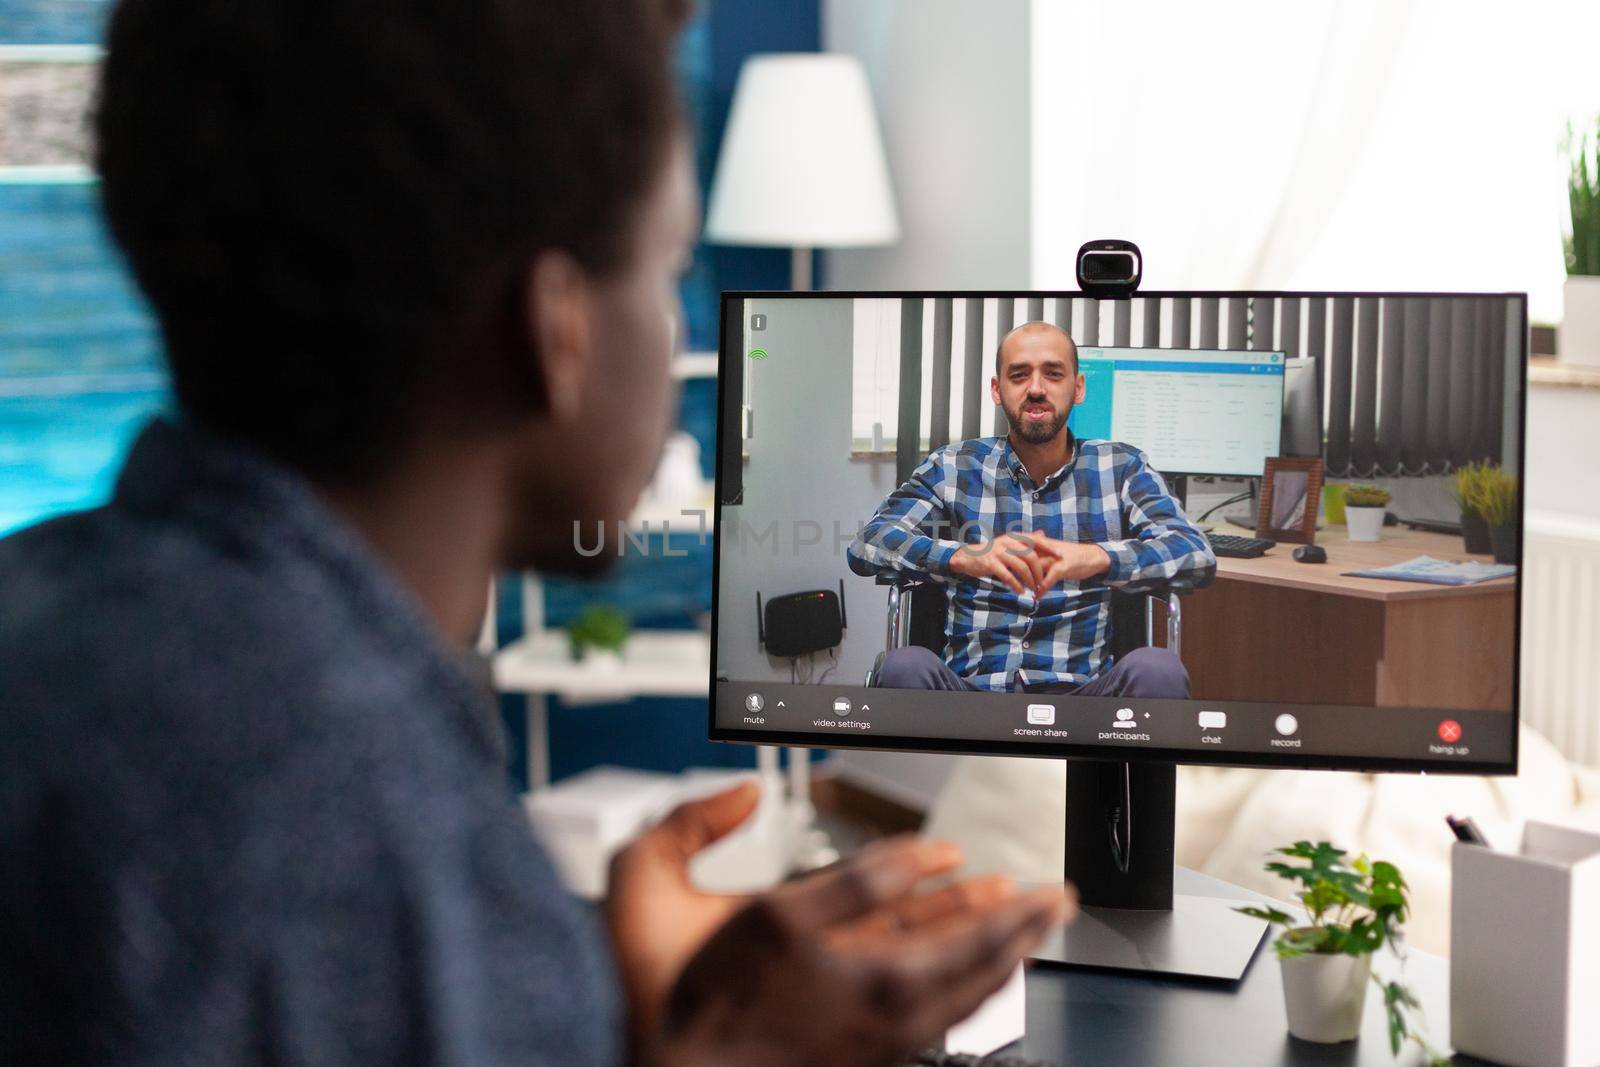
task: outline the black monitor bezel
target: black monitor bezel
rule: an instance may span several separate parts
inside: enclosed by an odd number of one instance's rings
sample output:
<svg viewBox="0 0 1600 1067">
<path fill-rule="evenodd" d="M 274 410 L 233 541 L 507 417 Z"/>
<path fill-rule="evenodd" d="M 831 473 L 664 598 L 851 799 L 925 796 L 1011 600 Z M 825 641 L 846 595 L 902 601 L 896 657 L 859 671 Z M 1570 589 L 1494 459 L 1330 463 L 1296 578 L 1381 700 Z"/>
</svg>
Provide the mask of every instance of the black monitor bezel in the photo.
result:
<svg viewBox="0 0 1600 1067">
<path fill-rule="evenodd" d="M 1517 774 L 1520 757 L 1522 618 L 1525 537 L 1518 537 L 1515 594 L 1510 758 L 1506 763 L 1279 753 L 1212 752 L 1167 748 L 1112 748 L 1107 745 L 938 739 L 879 735 L 871 738 L 809 732 L 751 730 L 719 727 L 716 720 L 716 698 L 723 490 L 728 449 L 721 437 L 716 448 L 712 561 L 709 686 L 707 706 L 708 739 L 715 742 L 828 749 L 982 755 L 1287 769 L 1509 776 Z M 1208 298 L 1423 298 L 1486 297 L 1516 300 L 1520 309 L 1521 361 L 1518 383 L 1517 479 L 1525 487 L 1530 326 L 1527 292 L 1242 290 L 1178 290 L 1140 291 L 1129 297 L 1108 298 L 1076 290 L 1001 290 L 723 290 L 719 305 L 718 373 L 716 383 L 717 429 L 721 435 L 727 415 L 730 351 L 728 331 L 730 304 L 753 298 L 836 299 L 889 298 L 1045 298 L 1093 299 L 1103 303 L 1121 299 Z M 1526 527 L 1526 494 L 1519 499 L 1519 529 Z"/>
</svg>

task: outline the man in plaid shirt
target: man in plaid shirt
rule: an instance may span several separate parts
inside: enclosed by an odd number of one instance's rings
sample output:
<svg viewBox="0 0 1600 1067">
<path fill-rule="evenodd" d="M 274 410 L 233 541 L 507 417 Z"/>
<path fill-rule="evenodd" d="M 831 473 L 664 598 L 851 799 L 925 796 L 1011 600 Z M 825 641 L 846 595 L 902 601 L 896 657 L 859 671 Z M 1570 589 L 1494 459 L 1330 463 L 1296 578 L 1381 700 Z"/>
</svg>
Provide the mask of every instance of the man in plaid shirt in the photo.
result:
<svg viewBox="0 0 1600 1067">
<path fill-rule="evenodd" d="M 1194 589 L 1209 583 L 1215 573 L 1215 555 L 1141 451 L 1123 443 L 1076 439 L 1066 425 L 1071 409 L 1085 399 L 1085 377 L 1078 371 L 1076 347 L 1066 332 L 1045 322 L 1028 322 L 1009 332 L 998 348 L 991 395 L 1010 421 L 1009 436 L 957 442 L 932 453 L 882 505 L 849 548 L 849 566 L 857 574 L 898 573 L 944 583 L 950 601 L 944 657 L 918 646 L 894 649 L 881 660 L 878 684 L 890 688 L 1055 692 L 1181 698 L 1189 696 L 1188 675 L 1177 655 L 1164 648 L 1140 648 L 1113 662 L 1106 647 L 1112 589 L 1141 591 L 1167 583 Z"/>
</svg>

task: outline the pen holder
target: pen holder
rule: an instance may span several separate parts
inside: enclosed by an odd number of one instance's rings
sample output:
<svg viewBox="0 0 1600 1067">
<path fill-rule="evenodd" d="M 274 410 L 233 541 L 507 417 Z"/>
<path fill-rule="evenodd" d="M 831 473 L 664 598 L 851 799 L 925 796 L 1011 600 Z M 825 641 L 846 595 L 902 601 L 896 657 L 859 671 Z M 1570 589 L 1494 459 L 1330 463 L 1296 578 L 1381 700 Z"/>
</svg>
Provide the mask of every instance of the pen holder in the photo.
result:
<svg viewBox="0 0 1600 1067">
<path fill-rule="evenodd" d="M 1454 1050 L 1516 1067 L 1591 1067 L 1600 1062 L 1600 1023 L 1595 1010 L 1600 1003 L 1600 835 L 1529 821 L 1519 849 L 1515 854 L 1457 842 L 1452 853 L 1451 975 L 1451 1040 Z"/>
</svg>

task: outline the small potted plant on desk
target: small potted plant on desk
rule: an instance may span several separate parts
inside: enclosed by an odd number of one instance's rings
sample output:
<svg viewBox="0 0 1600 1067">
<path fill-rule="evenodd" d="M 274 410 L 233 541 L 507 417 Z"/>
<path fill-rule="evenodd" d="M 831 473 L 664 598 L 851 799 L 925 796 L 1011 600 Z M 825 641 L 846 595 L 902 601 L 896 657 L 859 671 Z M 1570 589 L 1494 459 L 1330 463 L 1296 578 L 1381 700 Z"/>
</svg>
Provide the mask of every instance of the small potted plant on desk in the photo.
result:
<svg viewBox="0 0 1600 1067">
<path fill-rule="evenodd" d="M 1516 477 L 1498 468 L 1494 468 L 1490 477 L 1486 478 L 1478 496 L 1478 508 L 1487 525 L 1495 563 L 1512 564 L 1517 562 L 1519 547 L 1518 502 L 1518 486 Z"/>
<path fill-rule="evenodd" d="M 1264 869 L 1297 884 L 1296 897 L 1306 910 L 1306 923 L 1274 907 L 1244 907 L 1237 910 L 1285 928 L 1274 943 L 1281 965 L 1289 1032 L 1294 1038 L 1317 1043 L 1349 1042 L 1359 1036 L 1369 980 L 1382 989 L 1392 1052 L 1397 1055 L 1405 1039 L 1415 1040 L 1434 1065 L 1446 1062 L 1412 1025 L 1412 1015 L 1420 1015 L 1420 1001 L 1401 981 L 1386 982 L 1372 973 L 1372 955 L 1387 944 L 1404 965 L 1402 925 L 1408 912 L 1407 886 L 1395 865 L 1360 857 L 1347 864 L 1346 853 L 1325 842 L 1301 841 L 1274 853 L 1305 864 L 1272 861 Z"/>
<path fill-rule="evenodd" d="M 1345 514 L 1349 540 L 1363 542 L 1376 542 L 1380 540 L 1386 509 L 1392 498 L 1388 491 L 1371 484 L 1348 485 L 1344 490 Z"/>
<path fill-rule="evenodd" d="M 627 617 L 619 610 L 608 605 L 592 605 L 585 608 L 567 628 L 572 658 L 590 669 L 605 670 L 619 669 L 623 666 L 622 653 L 631 632 L 631 626 Z"/>
<path fill-rule="evenodd" d="M 1488 481 L 1499 469 L 1496 465 L 1482 462 L 1472 462 L 1457 469 L 1454 481 L 1454 493 L 1460 508 L 1460 517 L 1465 552 L 1473 554 L 1489 554 L 1492 550 L 1488 525 L 1480 509 L 1484 487 Z"/>
</svg>

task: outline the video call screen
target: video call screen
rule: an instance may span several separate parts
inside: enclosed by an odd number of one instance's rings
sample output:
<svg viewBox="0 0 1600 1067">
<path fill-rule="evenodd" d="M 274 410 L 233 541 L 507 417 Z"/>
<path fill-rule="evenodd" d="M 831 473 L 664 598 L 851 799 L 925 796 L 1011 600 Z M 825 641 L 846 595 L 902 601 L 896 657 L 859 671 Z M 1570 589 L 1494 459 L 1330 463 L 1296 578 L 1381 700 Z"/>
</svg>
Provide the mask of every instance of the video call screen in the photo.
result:
<svg viewBox="0 0 1600 1067">
<path fill-rule="evenodd" d="M 1527 299 L 1519 294 L 1146 294 L 1118 302 L 1060 293 L 960 294 L 725 294 L 721 353 L 711 736 L 721 740 L 1234 764 L 1488 772 L 1515 767 L 1520 482 Z M 1493 532 L 1458 500 L 1463 470 L 1476 486 L 1499 486 Z"/>
</svg>

